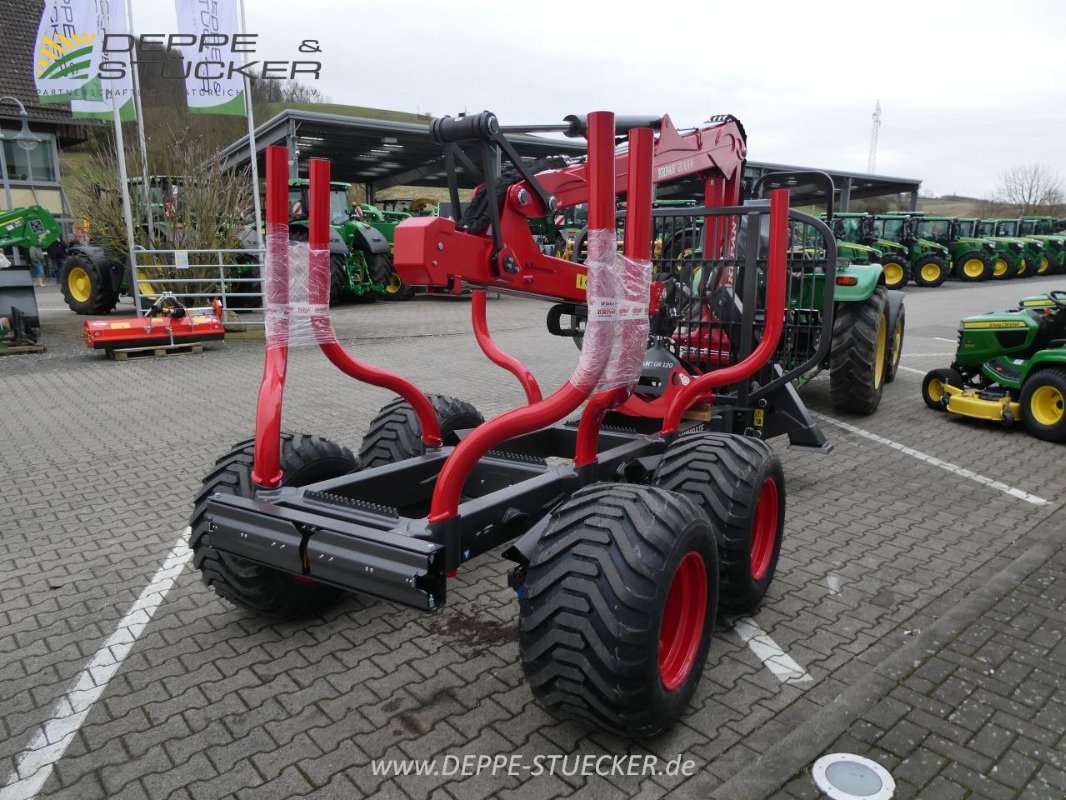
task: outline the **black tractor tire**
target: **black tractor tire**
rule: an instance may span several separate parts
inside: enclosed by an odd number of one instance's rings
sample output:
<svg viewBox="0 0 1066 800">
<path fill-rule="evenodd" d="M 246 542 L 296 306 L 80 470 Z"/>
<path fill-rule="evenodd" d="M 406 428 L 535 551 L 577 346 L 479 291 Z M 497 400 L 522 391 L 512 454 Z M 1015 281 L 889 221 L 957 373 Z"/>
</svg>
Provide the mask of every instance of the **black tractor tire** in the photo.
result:
<svg viewBox="0 0 1066 800">
<path fill-rule="evenodd" d="M 1023 385 L 1019 399 L 1023 421 L 1029 433 L 1039 439 L 1052 442 L 1066 442 L 1066 370 L 1059 368 L 1046 368 L 1038 371 L 1027 378 Z"/>
<path fill-rule="evenodd" d="M 912 270 L 912 279 L 917 286 L 934 288 L 942 285 L 947 278 L 949 273 L 948 262 L 943 258 L 933 254 L 926 254 L 918 259 Z"/>
<path fill-rule="evenodd" d="M 1028 256 L 1023 256 L 1018 259 L 1018 266 L 1013 277 L 1019 278 L 1030 277 L 1033 273 L 1032 264 Z"/>
<path fill-rule="evenodd" d="M 905 334 L 905 305 L 901 303 L 895 322 L 893 330 L 889 332 L 887 347 L 885 370 L 885 384 L 893 382 L 898 372 Z"/>
<path fill-rule="evenodd" d="M 113 289 L 97 263 L 85 255 L 76 252 L 70 254 L 63 262 L 60 273 L 59 284 L 64 301 L 71 310 L 80 315 L 101 314 L 108 314 L 118 305 L 119 293 Z"/>
<path fill-rule="evenodd" d="M 535 697 L 552 713 L 630 739 L 650 739 L 669 729 L 687 706 L 703 672 L 717 611 L 719 571 L 714 526 L 690 498 L 653 487 L 627 484 L 594 484 L 575 493 L 554 511 L 529 563 L 519 615 L 519 648 L 523 669 Z"/>
<path fill-rule="evenodd" d="M 213 494 L 220 493 L 249 498 L 254 497 L 255 487 L 252 481 L 254 441 L 248 440 L 237 444 L 225 455 L 216 461 L 215 467 L 205 478 L 195 500 L 191 521 L 190 543 L 193 550 L 193 565 L 201 571 L 202 581 L 221 597 L 238 606 L 268 617 L 291 619 L 313 614 L 333 604 L 344 594 L 342 590 L 319 583 L 301 581 L 291 575 L 216 549 L 211 546 L 207 502 Z M 281 466 L 284 473 L 283 486 L 301 486 L 350 473 L 360 468 L 359 461 L 349 449 L 322 438 L 303 434 L 282 433 Z"/>
<path fill-rule="evenodd" d="M 944 402 L 945 394 L 942 385 L 947 384 L 959 388 L 963 388 L 965 384 L 963 377 L 956 370 L 949 368 L 940 368 L 929 371 L 922 380 L 922 398 L 926 405 L 933 410 L 942 411 L 947 410 Z"/>
<path fill-rule="evenodd" d="M 386 253 L 364 254 L 366 260 L 369 276 L 372 281 L 380 286 L 385 287 L 388 283 L 389 278 L 394 272 L 391 257 Z"/>
<path fill-rule="evenodd" d="M 774 576 L 782 542 L 786 506 L 784 475 L 779 458 L 765 442 L 751 437 L 724 433 L 704 433 L 684 436 L 674 441 L 665 452 L 654 474 L 652 485 L 689 497 L 707 514 L 717 534 L 720 575 L 720 610 L 725 613 L 740 614 L 753 612 L 762 601 Z"/>
<path fill-rule="evenodd" d="M 347 272 L 344 256 L 338 253 L 330 254 L 330 280 L 329 303 L 332 307 L 351 300 L 352 296 L 348 285 Z"/>
<path fill-rule="evenodd" d="M 385 292 L 382 298 L 387 301 L 407 301 L 412 299 L 416 295 L 417 291 L 415 287 L 404 284 L 396 272 L 391 272 L 385 286 Z"/>
<path fill-rule="evenodd" d="M 992 275 L 994 266 L 992 257 L 985 253 L 976 250 L 963 253 L 955 260 L 955 277 L 962 282 L 980 282 L 988 280 Z"/>
<path fill-rule="evenodd" d="M 901 289 L 912 279 L 912 272 L 909 262 L 903 258 L 892 255 L 884 255 L 881 260 L 881 264 L 885 280 L 885 286 L 889 289 Z"/>
<path fill-rule="evenodd" d="M 1045 250 L 1039 257 L 1033 274 L 1040 276 L 1051 274 L 1053 272 L 1051 259 Z"/>
<path fill-rule="evenodd" d="M 381 409 L 372 421 L 360 447 L 359 457 L 364 469 L 397 462 L 424 454 L 425 446 L 421 439 L 421 426 L 413 407 L 404 399 L 396 398 Z M 465 401 L 443 395 L 429 394 L 429 399 L 435 411 L 441 427 L 442 440 L 445 445 L 454 445 L 459 441 L 455 431 L 477 427 L 485 420 L 474 406 Z"/>
<path fill-rule="evenodd" d="M 1016 276 L 1019 266 L 1019 257 L 1011 253 L 997 252 L 993 260 L 993 273 L 991 277 L 994 280 L 1007 280 Z"/>
<path fill-rule="evenodd" d="M 880 402 L 884 385 L 887 344 L 890 339 L 887 316 L 887 289 L 878 286 L 872 295 L 863 302 L 837 303 L 833 324 L 832 347 L 830 358 L 830 390 L 831 402 L 835 410 L 867 415 L 874 413 Z"/>
</svg>

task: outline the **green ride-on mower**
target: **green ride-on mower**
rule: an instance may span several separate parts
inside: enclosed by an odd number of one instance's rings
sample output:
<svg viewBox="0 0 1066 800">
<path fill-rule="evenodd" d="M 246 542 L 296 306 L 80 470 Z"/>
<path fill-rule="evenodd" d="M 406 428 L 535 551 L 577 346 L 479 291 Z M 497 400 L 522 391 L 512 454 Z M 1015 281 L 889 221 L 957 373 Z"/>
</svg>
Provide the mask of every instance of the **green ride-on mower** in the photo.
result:
<svg viewBox="0 0 1066 800">
<path fill-rule="evenodd" d="M 949 368 L 932 370 L 924 378 L 922 388 L 923 399 L 930 408 L 968 417 L 1011 424 L 1021 419 L 1032 436 L 1051 442 L 1066 442 L 1066 291 L 1054 291 L 1023 299 L 1017 309 L 987 313 L 963 319 L 959 331 L 959 346 L 953 363 Z"/>
<path fill-rule="evenodd" d="M 874 217 L 866 212 L 841 212 L 833 215 L 833 229 L 838 241 L 838 254 L 845 257 L 854 256 L 852 260 L 867 263 L 881 263 L 886 289 L 902 289 L 911 279 L 910 253 L 907 247 L 895 241 L 879 237 L 875 232 Z M 854 247 L 841 246 L 842 242 L 874 249 L 877 253 L 872 254 L 867 252 L 864 258 Z"/>
<path fill-rule="evenodd" d="M 891 212 L 874 216 L 874 229 L 879 238 L 899 243 L 907 248 L 911 268 L 910 277 L 916 285 L 926 287 L 938 287 L 949 277 L 951 267 L 950 254 L 948 248 L 938 242 L 921 237 L 917 232 L 918 224 L 923 215 L 919 212 Z"/>
<path fill-rule="evenodd" d="M 956 219 L 943 216 L 922 216 L 917 223 L 916 233 L 919 238 L 936 242 L 948 248 L 951 259 L 951 274 L 959 280 L 966 282 L 977 282 L 989 279 L 993 274 L 996 251 L 995 242 L 964 234 L 965 226 L 960 226 Z"/>
</svg>

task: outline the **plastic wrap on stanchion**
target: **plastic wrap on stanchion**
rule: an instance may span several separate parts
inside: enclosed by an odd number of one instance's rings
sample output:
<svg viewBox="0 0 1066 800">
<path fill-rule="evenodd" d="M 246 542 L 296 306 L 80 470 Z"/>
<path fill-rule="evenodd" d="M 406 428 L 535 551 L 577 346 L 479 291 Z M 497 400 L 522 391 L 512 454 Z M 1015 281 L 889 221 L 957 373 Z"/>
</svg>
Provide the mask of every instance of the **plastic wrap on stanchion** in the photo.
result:
<svg viewBox="0 0 1066 800">
<path fill-rule="evenodd" d="M 306 243 L 288 243 L 287 230 L 272 232 L 267 236 L 266 342 L 268 347 L 286 346 L 292 348 L 313 346 L 336 341 L 329 315 L 329 250 L 311 250 Z"/>
<path fill-rule="evenodd" d="M 587 293 L 588 319 L 584 334 L 580 359 L 569 381 L 578 389 L 589 392 L 606 390 L 631 385 L 639 378 L 648 337 L 648 312 L 651 262 L 628 260 L 617 253 L 615 230 L 592 230 L 588 236 L 588 255 L 585 263 L 588 274 Z"/>
</svg>

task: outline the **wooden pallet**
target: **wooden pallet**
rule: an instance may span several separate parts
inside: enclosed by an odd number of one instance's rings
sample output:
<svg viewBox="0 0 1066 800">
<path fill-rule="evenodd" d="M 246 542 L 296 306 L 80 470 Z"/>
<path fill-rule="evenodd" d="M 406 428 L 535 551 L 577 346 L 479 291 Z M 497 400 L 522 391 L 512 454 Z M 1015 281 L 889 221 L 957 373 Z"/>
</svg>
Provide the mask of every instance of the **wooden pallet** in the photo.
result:
<svg viewBox="0 0 1066 800">
<path fill-rule="evenodd" d="M 142 347 L 122 348 L 110 348 L 105 350 L 107 357 L 112 360 L 123 361 L 134 358 L 147 357 L 160 357 L 172 354 L 194 353 L 198 354 L 203 352 L 203 342 L 188 342 L 171 345 L 162 345 Z"/>
<path fill-rule="evenodd" d="M 46 352 L 47 347 L 43 344 L 8 345 L 0 343 L 0 356 L 24 354 L 34 354 Z"/>
</svg>

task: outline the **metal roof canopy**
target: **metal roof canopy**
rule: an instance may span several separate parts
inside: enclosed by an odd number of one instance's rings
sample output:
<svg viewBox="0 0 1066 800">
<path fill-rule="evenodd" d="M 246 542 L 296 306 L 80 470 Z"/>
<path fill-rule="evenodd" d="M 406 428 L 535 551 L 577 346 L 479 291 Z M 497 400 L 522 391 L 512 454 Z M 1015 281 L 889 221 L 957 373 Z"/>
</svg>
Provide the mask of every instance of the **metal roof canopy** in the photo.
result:
<svg viewBox="0 0 1066 800">
<path fill-rule="evenodd" d="M 286 144 L 290 153 L 290 177 L 295 178 L 306 172 L 306 161 L 311 157 L 331 160 L 331 179 L 364 185 L 371 199 L 377 191 L 399 186 L 445 186 L 445 172 L 441 146 L 431 138 L 427 123 L 395 121 L 288 109 L 256 128 L 257 149 L 261 152 L 267 145 Z M 911 208 L 916 208 L 920 180 L 824 169 L 832 177 L 837 190 L 839 211 L 847 210 L 850 199 L 910 193 Z M 538 157 L 553 155 L 581 156 L 587 151 L 583 140 L 552 139 L 529 135 L 513 135 L 508 137 L 521 156 Z M 244 135 L 221 152 L 224 170 L 239 168 L 249 162 L 248 139 Z M 748 161 L 745 167 L 745 182 L 749 184 L 768 172 L 807 170 L 811 168 Z M 793 187 L 793 201 L 796 205 L 823 203 L 825 199 L 812 187 Z M 691 187 L 698 195 L 700 186 L 695 181 L 679 183 L 669 194 L 683 193 Z M 460 185 L 471 188 L 476 184 L 474 179 L 460 171 Z"/>
</svg>

